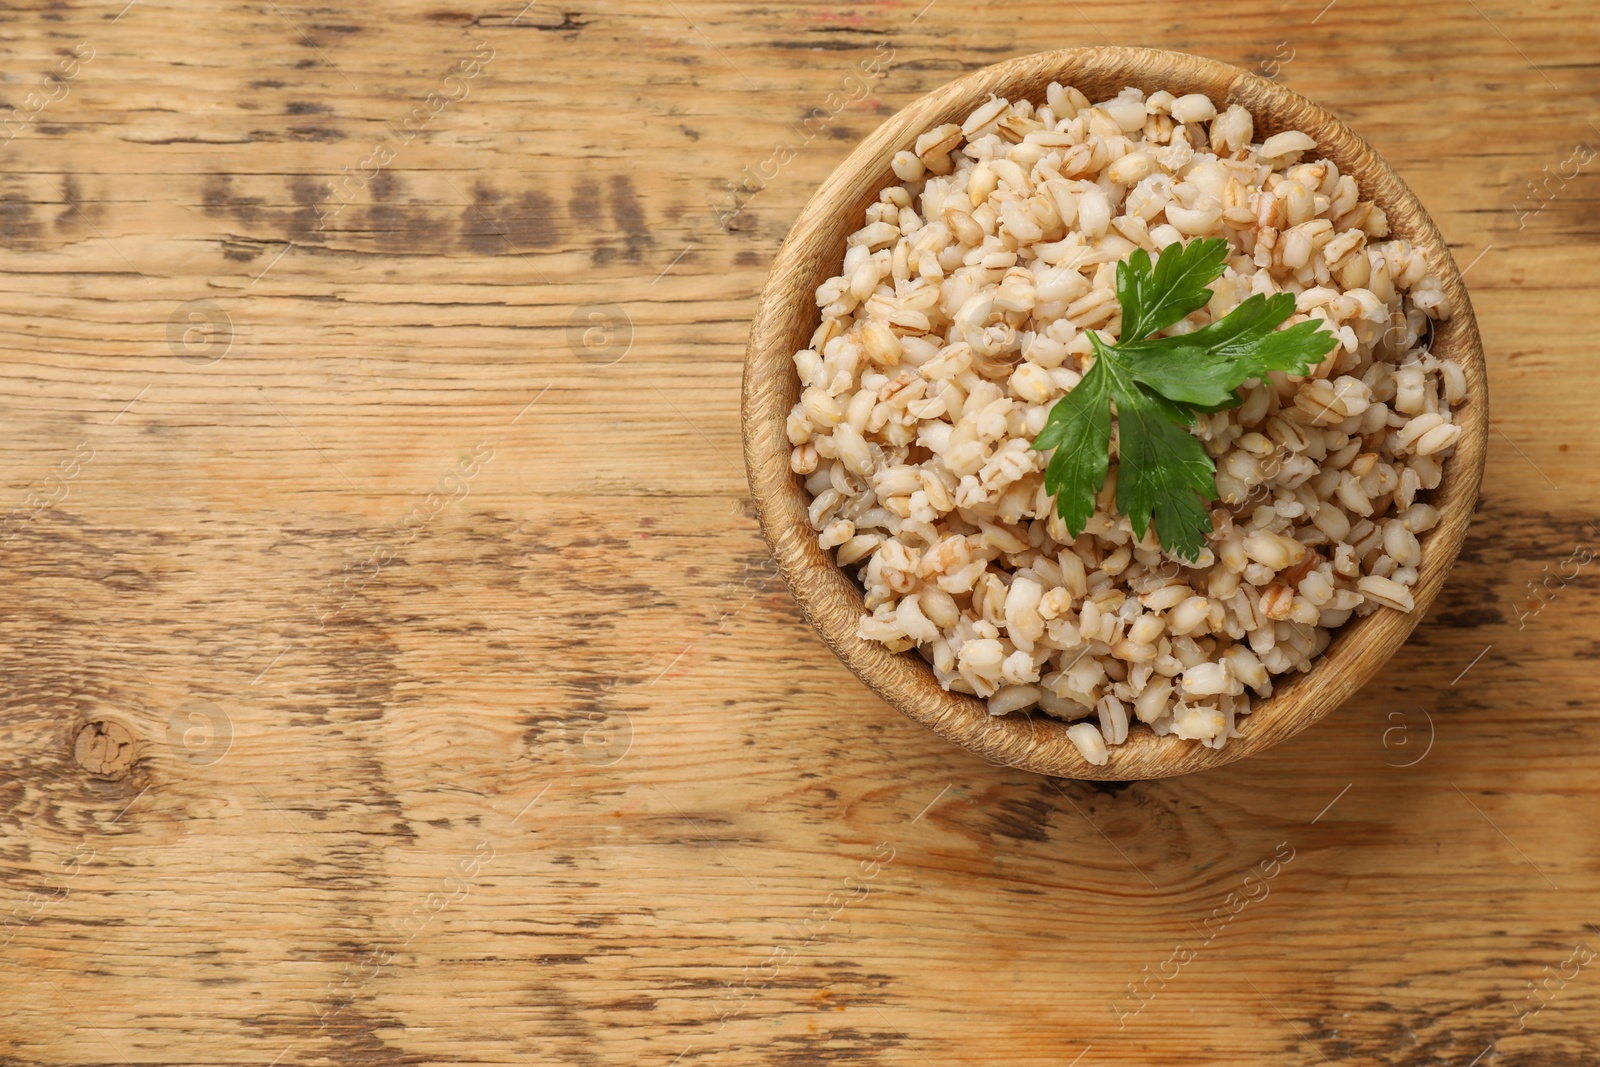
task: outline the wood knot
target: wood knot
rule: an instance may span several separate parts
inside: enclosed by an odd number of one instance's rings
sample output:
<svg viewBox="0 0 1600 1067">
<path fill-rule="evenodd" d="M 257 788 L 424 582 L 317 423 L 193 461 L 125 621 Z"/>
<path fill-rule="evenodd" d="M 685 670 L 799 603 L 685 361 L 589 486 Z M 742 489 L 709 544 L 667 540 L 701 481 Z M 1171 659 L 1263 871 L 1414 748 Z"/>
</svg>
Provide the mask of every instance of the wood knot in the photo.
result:
<svg viewBox="0 0 1600 1067">
<path fill-rule="evenodd" d="M 127 775 L 137 758 L 136 738 L 128 728 L 117 722 L 106 720 L 97 720 L 86 724 L 77 731 L 74 747 L 74 756 L 77 763 L 93 776 L 119 780 Z"/>
</svg>

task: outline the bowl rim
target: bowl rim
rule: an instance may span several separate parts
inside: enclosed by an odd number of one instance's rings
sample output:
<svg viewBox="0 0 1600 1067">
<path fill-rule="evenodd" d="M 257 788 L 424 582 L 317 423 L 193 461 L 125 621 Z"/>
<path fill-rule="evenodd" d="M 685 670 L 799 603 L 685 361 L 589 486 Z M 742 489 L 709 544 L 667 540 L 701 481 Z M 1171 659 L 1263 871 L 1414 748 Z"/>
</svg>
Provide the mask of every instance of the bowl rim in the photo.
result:
<svg viewBox="0 0 1600 1067">
<path fill-rule="evenodd" d="M 753 319 L 744 372 L 741 415 L 747 474 L 762 532 L 803 614 L 841 661 L 884 701 L 941 736 L 995 763 L 1066 778 L 1097 780 L 1149 780 L 1213 768 L 1264 751 L 1316 722 L 1347 700 L 1398 650 L 1435 600 L 1464 540 L 1481 485 L 1489 429 L 1486 367 L 1477 326 L 1459 270 L 1437 226 L 1408 187 L 1370 145 L 1327 111 L 1286 87 L 1224 62 L 1185 53 L 1137 47 L 1097 46 L 1032 53 L 978 69 L 917 98 L 873 131 L 838 165 L 805 205 L 776 256 Z M 1239 735 L 1217 750 L 1135 726 L 1125 744 L 1111 746 L 1107 765 L 1090 765 L 1066 735 L 1068 723 L 1035 713 L 992 716 L 979 698 L 943 690 L 916 651 L 897 653 L 855 634 L 865 604 L 861 588 L 817 542 L 807 519 L 803 479 L 789 470 L 785 420 L 799 390 L 791 362 L 821 318 L 813 296 L 817 284 L 836 273 L 847 234 L 858 228 L 866 206 L 893 177 L 888 161 L 929 127 L 961 119 L 988 95 L 1039 100 L 1051 80 L 1080 87 L 1094 100 L 1112 83 L 1207 93 L 1220 108 L 1238 102 L 1254 116 L 1254 139 L 1285 129 L 1302 129 L 1317 140 L 1316 158 L 1332 159 L 1388 216 L 1391 238 L 1403 237 L 1425 253 L 1451 301 L 1452 319 L 1437 324 L 1431 352 L 1461 363 L 1468 381 L 1468 400 L 1455 410 L 1463 432 L 1436 488 L 1425 498 L 1442 512 L 1439 525 L 1425 536 L 1412 612 L 1383 608 L 1344 625 L 1308 671 L 1279 681 L 1271 697 L 1255 699 Z"/>
</svg>

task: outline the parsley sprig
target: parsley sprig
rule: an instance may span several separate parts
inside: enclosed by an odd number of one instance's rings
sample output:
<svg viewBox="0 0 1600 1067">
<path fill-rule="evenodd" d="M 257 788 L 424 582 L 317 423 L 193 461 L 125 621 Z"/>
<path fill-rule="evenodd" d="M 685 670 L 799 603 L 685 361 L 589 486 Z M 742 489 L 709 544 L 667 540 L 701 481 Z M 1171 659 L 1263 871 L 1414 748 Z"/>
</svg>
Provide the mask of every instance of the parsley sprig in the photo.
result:
<svg viewBox="0 0 1600 1067">
<path fill-rule="evenodd" d="M 1189 561 L 1197 560 L 1212 527 L 1205 501 L 1216 499 L 1215 463 L 1188 429 L 1200 415 L 1239 405 L 1238 387 L 1273 370 L 1304 375 L 1336 346 L 1338 339 L 1311 320 L 1277 330 L 1296 310 L 1294 294 L 1252 295 L 1220 320 L 1181 336 L 1152 337 L 1208 304 L 1211 284 L 1223 274 L 1229 247 L 1225 240 L 1212 238 L 1167 247 L 1154 262 L 1142 248 L 1117 266 L 1116 291 L 1122 314 L 1121 341 L 1111 346 L 1091 331 L 1095 361 L 1076 387 L 1054 405 L 1032 448 L 1053 451 L 1044 480 L 1072 537 L 1080 535 L 1095 510 L 1095 497 L 1108 475 L 1114 403 L 1120 461 L 1114 503 L 1142 539 L 1152 520 L 1164 550 Z"/>
</svg>

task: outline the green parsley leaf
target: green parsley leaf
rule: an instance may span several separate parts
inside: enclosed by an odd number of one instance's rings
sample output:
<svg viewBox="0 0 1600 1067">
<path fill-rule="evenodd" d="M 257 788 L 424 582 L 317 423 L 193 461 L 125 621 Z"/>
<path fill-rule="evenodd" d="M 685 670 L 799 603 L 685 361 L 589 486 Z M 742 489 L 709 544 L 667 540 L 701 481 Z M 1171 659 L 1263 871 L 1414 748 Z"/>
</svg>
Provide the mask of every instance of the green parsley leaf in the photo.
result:
<svg viewBox="0 0 1600 1067">
<path fill-rule="evenodd" d="M 1204 546 L 1203 533 L 1209 530 L 1209 516 L 1197 493 L 1215 499 L 1214 467 L 1199 440 L 1184 428 L 1192 419 L 1187 411 L 1145 388 L 1133 378 L 1118 353 L 1091 334 L 1098 359 L 1086 377 L 1097 376 L 1107 383 L 1117 411 L 1120 462 L 1115 505 L 1142 535 L 1153 517 L 1162 545 L 1186 558 L 1195 559 Z M 1094 492 L 1083 480 L 1075 484 L 1076 498 L 1072 516 L 1062 512 L 1071 529 L 1075 515 L 1084 516 L 1076 525 L 1079 530 L 1093 512 Z M 1075 459 L 1069 467 L 1075 473 L 1085 462 Z M 1096 489 L 1104 483 L 1104 469 L 1093 484 Z M 1051 469 L 1047 466 L 1046 485 L 1049 490 Z M 1071 473 L 1064 480 L 1073 485 Z"/>
<path fill-rule="evenodd" d="M 1161 254 L 1153 270 L 1149 253 L 1137 248 L 1127 260 L 1117 266 L 1116 289 L 1121 308 L 1124 340 L 1137 340 L 1166 328 L 1207 304 L 1212 295 L 1208 285 L 1222 274 L 1227 254 L 1227 244 L 1222 238 L 1193 241 L 1187 246 L 1172 245 Z"/>
<path fill-rule="evenodd" d="M 1217 498 L 1214 464 L 1199 440 L 1150 402 L 1144 390 L 1137 390 L 1126 396 L 1118 395 L 1118 421 L 1120 452 L 1116 505 L 1142 537 L 1153 515 L 1157 536 L 1165 549 L 1183 558 L 1195 560 L 1205 546 L 1204 535 L 1212 529 L 1208 511 L 1203 501 Z"/>
<path fill-rule="evenodd" d="M 1337 339 L 1313 320 L 1278 329 L 1296 310 L 1293 294 L 1253 295 L 1220 320 L 1181 336 L 1150 338 L 1205 305 L 1212 295 L 1209 287 L 1224 271 L 1228 245 L 1221 239 L 1203 239 L 1165 249 L 1154 264 L 1142 248 L 1118 265 L 1116 287 L 1122 314 L 1122 340 L 1110 346 L 1090 332 L 1096 360 L 1077 385 L 1053 407 L 1032 448 L 1054 451 L 1046 469 L 1045 485 L 1072 537 L 1080 534 L 1095 511 L 1095 498 L 1108 476 L 1112 403 L 1116 411 L 1119 460 L 1116 506 L 1142 538 L 1152 523 L 1166 551 L 1190 561 L 1198 558 L 1212 525 L 1205 501 L 1217 499 L 1214 462 L 1189 429 L 1199 414 L 1238 405 L 1237 388 L 1274 370 L 1304 375 L 1337 345 Z"/>
<path fill-rule="evenodd" d="M 1080 532 L 1095 511 L 1095 495 L 1107 477 L 1111 434 L 1109 364 L 1096 363 L 1076 386 L 1052 408 L 1044 428 L 1035 440 L 1034 449 L 1055 448 L 1055 454 L 1046 468 L 1045 488 L 1055 497 L 1057 510 L 1071 529 Z"/>
<path fill-rule="evenodd" d="M 1228 407 L 1237 402 L 1232 392 L 1249 379 L 1262 377 L 1274 370 L 1304 375 L 1337 344 L 1337 339 L 1311 320 L 1278 332 L 1277 327 L 1295 313 L 1295 296 L 1283 292 L 1270 298 L 1258 294 L 1247 298 L 1224 318 L 1185 335 L 1135 341 L 1117 346 L 1130 363 L 1135 378 L 1173 400 L 1203 408 Z"/>
<path fill-rule="evenodd" d="M 1322 329 L 1318 321 L 1308 320 L 1285 329 L 1269 333 L 1255 348 L 1249 357 L 1252 362 L 1250 377 L 1264 378 L 1268 371 L 1281 371 L 1295 375 L 1309 374 L 1312 366 L 1322 361 L 1339 343 L 1338 337 Z"/>
</svg>

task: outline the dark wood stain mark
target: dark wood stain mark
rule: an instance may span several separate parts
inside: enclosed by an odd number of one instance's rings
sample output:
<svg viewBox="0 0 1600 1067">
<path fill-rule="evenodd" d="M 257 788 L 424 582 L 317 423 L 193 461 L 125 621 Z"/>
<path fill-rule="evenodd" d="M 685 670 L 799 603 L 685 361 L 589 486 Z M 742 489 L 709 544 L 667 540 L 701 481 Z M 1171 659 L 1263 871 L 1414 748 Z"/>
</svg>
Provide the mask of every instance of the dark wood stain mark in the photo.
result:
<svg viewBox="0 0 1600 1067">
<path fill-rule="evenodd" d="M 821 1027 L 816 1031 L 795 1035 L 781 1034 L 768 1039 L 761 1059 L 755 1062 L 773 1067 L 815 1067 L 820 1064 L 847 1064 L 865 1067 L 886 1062 L 882 1054 L 900 1048 L 906 1040 L 899 1031 L 890 1029 L 871 1030 L 854 1027 Z"/>
<path fill-rule="evenodd" d="M 555 10 L 548 4 L 537 4 L 517 15 L 500 17 L 490 16 L 481 16 L 475 19 L 473 24 L 487 28 L 521 30 L 532 30 L 540 32 L 574 32 L 588 26 L 591 22 L 578 20 L 573 13 L 562 10 Z"/>
<path fill-rule="evenodd" d="M 560 231 L 554 205 L 546 195 L 531 191 L 524 194 L 517 203 L 517 211 L 507 224 L 510 234 L 510 241 L 518 248 L 548 248 L 560 240 Z"/>
<path fill-rule="evenodd" d="M 40 227 L 29 201 L 20 196 L 7 196 L 0 199 L 0 244 L 14 248 L 28 248 L 39 237 Z"/>
<path fill-rule="evenodd" d="M 214 219 L 239 218 L 247 222 L 256 217 L 256 208 L 261 205 L 261 198 L 257 197 L 242 203 L 234 194 L 234 180 L 225 174 L 209 174 L 200 188 L 200 209 Z"/>
<path fill-rule="evenodd" d="M 503 193 L 481 181 L 475 188 L 473 204 L 462 211 L 460 222 L 462 239 L 468 250 L 477 255 L 515 254 L 529 250 L 547 248 L 556 245 L 562 236 L 557 206 L 544 194 L 529 190 L 513 202 L 506 202 Z"/>
<path fill-rule="evenodd" d="M 56 229 L 63 232 L 74 232 L 79 231 L 81 222 L 96 223 L 104 216 L 103 206 L 98 203 L 85 201 L 75 176 L 68 174 L 63 178 L 62 191 L 64 204 L 62 210 L 55 216 L 53 223 Z"/>
<path fill-rule="evenodd" d="M 643 1012 L 654 1011 L 658 1009 L 658 1003 L 654 997 L 639 995 L 619 999 L 604 1005 L 605 1010 L 612 1011 L 624 1011 Z"/>
<path fill-rule="evenodd" d="M 862 41 L 801 39 L 795 40 L 784 39 L 768 42 L 768 46 L 788 50 L 823 51 L 865 51 L 875 42 L 869 41 Z"/>
<path fill-rule="evenodd" d="M 350 1005 L 320 1033 L 337 1048 L 324 1056 L 336 1062 L 362 1067 L 393 1064 L 397 1067 L 413 1067 L 429 1061 L 430 1057 L 423 1054 L 403 1051 L 401 1047 L 390 1043 L 380 1036 L 380 1032 L 405 1033 L 404 1023 L 400 1019 L 387 1016 L 371 1016 Z M 280 1028 L 275 1031 L 282 1037 L 305 1033 L 298 1029 L 285 1030 Z M 337 1001 L 330 1006 L 339 1007 Z"/>
<path fill-rule="evenodd" d="M 298 209 L 292 212 L 287 222 L 289 230 L 297 242 L 320 243 L 326 239 L 320 227 L 322 220 L 317 208 L 323 203 L 327 188 L 326 183 L 301 174 L 291 179 L 289 183 L 289 191 Z"/>
<path fill-rule="evenodd" d="M 654 243 L 653 237 L 649 234 L 646 219 L 629 176 L 625 174 L 613 174 L 610 179 L 610 197 L 612 218 L 616 225 L 624 234 L 625 259 L 635 262 L 642 260 L 644 251 Z"/>
<path fill-rule="evenodd" d="M 372 199 L 365 212 L 366 225 L 379 247 L 391 251 L 412 250 L 420 242 L 430 249 L 436 246 L 436 234 L 440 225 L 420 201 L 413 199 L 401 203 L 406 188 L 399 176 L 389 171 L 382 171 L 369 181 L 366 188 Z"/>
<path fill-rule="evenodd" d="M 1297 1054 L 1307 1040 L 1322 1057 L 1333 1062 L 1383 1062 L 1399 1067 L 1434 1067 L 1439 1064 L 1464 1062 L 1475 1053 L 1494 1048 L 1499 1039 L 1517 1030 L 1505 1020 L 1515 1020 L 1499 995 L 1492 995 L 1468 1002 L 1450 1004 L 1446 1010 L 1408 1019 L 1398 1017 L 1397 1009 L 1383 1001 L 1362 1006 L 1358 1013 L 1329 1008 L 1322 1017 L 1297 1016 L 1295 1020 L 1300 1037 L 1291 1042 L 1291 1049 Z M 1568 1060 L 1540 1058 L 1516 1061 L 1529 1067 L 1553 1067 Z M 1350 1033 L 1352 1015 L 1370 1029 L 1363 1033 Z M 1485 1064 L 1498 1060 L 1493 1052 L 1482 1059 Z M 1329 1023 L 1328 1019 L 1341 1021 L 1345 1024 Z"/>
<path fill-rule="evenodd" d="M 597 184 L 586 180 L 580 180 L 571 193 L 568 203 L 568 217 L 581 230 L 593 230 L 601 224 L 602 213 L 599 188 Z"/>
<path fill-rule="evenodd" d="M 1040 780 L 1027 793 L 1010 789 L 999 802 L 989 807 L 987 825 L 991 833 L 1014 840 L 1044 842 L 1050 840 L 1048 823 L 1057 810 L 1051 796 L 1055 789 L 1046 781 Z"/>
<path fill-rule="evenodd" d="M 462 211 L 460 222 L 462 237 L 469 251 L 477 255 L 495 255 L 507 250 L 507 237 L 503 224 L 498 220 L 502 198 L 501 192 L 480 181 L 475 187 L 472 204 Z"/>
<path fill-rule="evenodd" d="M 262 243 L 251 240 L 228 237 L 223 240 L 222 247 L 224 258 L 233 262 L 250 262 L 259 258 L 266 249 Z"/>
<path fill-rule="evenodd" d="M 336 142 L 345 140 L 344 133 L 334 128 L 323 126 L 292 126 L 286 131 L 288 140 L 303 142 Z"/>
</svg>

